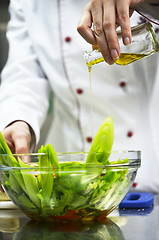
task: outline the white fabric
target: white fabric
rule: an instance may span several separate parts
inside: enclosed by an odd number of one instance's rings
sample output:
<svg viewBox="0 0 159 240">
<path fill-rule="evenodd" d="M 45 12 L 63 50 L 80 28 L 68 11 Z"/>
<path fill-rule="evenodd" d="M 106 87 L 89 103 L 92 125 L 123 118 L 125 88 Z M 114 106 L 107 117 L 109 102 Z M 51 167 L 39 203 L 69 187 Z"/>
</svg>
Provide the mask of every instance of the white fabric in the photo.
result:
<svg viewBox="0 0 159 240">
<path fill-rule="evenodd" d="M 90 97 L 90 85 L 89 76 L 83 55 L 84 50 L 90 50 L 91 46 L 78 34 L 76 28 L 83 9 L 88 0 L 38 0 L 38 5 L 36 0 L 11 0 L 10 10 L 11 14 L 11 20 L 8 27 L 8 32 L 7 36 L 10 44 L 9 59 L 5 68 L 2 74 L 2 84 L 0 90 L 0 129 L 2 129 L 11 122 L 19 119 L 28 122 L 34 131 L 38 143 L 40 136 L 40 129 L 43 124 L 47 114 L 49 102 L 48 97 L 51 88 L 54 92 L 53 107 L 53 123 L 49 129 L 49 132 L 45 143 L 52 143 L 56 151 L 85 151 L 89 150 L 91 143 L 87 142 L 87 137 L 94 135 L 102 122 L 108 115 L 113 117 L 115 125 L 115 137 L 113 150 L 142 150 L 142 166 L 138 173 L 137 180 L 137 189 L 158 192 L 159 192 L 159 128 L 158 124 L 159 120 L 159 68 L 159 53 L 126 66 L 119 66 L 117 65 L 109 66 L 104 62 L 93 67 L 92 72 L 92 97 Z M 139 19 L 138 15 L 134 14 L 132 18 L 132 25 L 136 25 Z M 127 85 L 123 88 L 119 86 L 120 81 L 125 81 Z M 133 137 L 127 137 L 128 131 L 133 131 Z M 83 89 L 83 94 L 77 94 L 76 89 Z M 71 42 L 65 41 L 65 37 L 71 37 Z M 92 115 L 91 112 L 90 102 L 92 102 Z"/>
</svg>

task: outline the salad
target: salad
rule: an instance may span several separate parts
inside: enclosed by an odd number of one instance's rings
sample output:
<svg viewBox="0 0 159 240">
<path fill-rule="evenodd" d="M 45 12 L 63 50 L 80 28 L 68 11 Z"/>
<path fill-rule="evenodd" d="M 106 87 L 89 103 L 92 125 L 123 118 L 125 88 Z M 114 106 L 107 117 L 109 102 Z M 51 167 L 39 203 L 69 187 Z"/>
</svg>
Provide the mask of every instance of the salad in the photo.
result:
<svg viewBox="0 0 159 240">
<path fill-rule="evenodd" d="M 20 155 L 18 156 L 14 155 L 9 148 L 2 134 L 0 132 L 0 177 L 2 185 L 9 196 L 14 203 L 31 218 L 38 221 L 41 219 L 49 221 L 50 220 L 79 220 L 77 219 L 88 220 L 104 217 L 110 213 L 120 202 L 127 191 L 129 184 L 127 177 L 128 169 L 124 168 L 115 169 L 110 165 L 127 163 L 128 159 L 121 160 L 119 159 L 113 163 L 108 160 L 111 153 L 114 137 L 114 127 L 112 118 L 108 116 L 101 125 L 92 143 L 90 150 L 86 156 L 85 160 L 83 160 L 84 153 L 81 153 L 81 161 L 73 161 L 63 162 L 59 161 L 58 156 L 52 145 L 41 146 L 38 152 L 38 162 L 25 164 L 22 160 Z"/>
</svg>

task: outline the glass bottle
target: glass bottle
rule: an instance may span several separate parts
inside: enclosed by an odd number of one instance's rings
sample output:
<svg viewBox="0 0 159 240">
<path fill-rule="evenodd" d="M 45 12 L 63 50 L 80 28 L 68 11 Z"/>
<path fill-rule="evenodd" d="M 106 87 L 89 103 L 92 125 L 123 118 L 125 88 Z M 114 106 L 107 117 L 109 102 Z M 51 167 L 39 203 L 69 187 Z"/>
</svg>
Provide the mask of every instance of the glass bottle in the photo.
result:
<svg viewBox="0 0 159 240">
<path fill-rule="evenodd" d="M 159 51 L 159 43 L 157 37 L 155 33 L 152 25 L 150 22 L 146 22 L 146 23 L 135 26 L 131 28 L 132 36 L 132 43 L 126 46 L 123 44 L 121 31 L 117 31 L 118 38 L 120 46 L 121 52 L 120 57 L 114 61 L 116 62 L 114 63 L 121 65 L 126 65 L 143 58 L 155 53 Z M 94 50 L 90 51 L 85 51 L 84 53 L 84 57 L 88 66 L 88 69 L 91 69 L 92 65 L 105 61 L 102 55 L 98 46 L 93 46 Z"/>
</svg>

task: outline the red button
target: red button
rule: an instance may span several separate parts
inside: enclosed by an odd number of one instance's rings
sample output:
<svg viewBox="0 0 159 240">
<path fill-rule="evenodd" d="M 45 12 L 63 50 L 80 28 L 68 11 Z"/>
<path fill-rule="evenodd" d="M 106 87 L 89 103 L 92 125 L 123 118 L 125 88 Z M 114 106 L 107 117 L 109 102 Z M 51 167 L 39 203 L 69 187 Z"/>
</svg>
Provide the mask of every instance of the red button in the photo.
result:
<svg viewBox="0 0 159 240">
<path fill-rule="evenodd" d="M 92 137 L 88 137 L 86 138 L 87 142 L 91 143 L 92 141 Z"/>
<path fill-rule="evenodd" d="M 83 90 L 82 89 L 78 89 L 75 91 L 79 94 L 82 94 L 83 92 Z"/>
<path fill-rule="evenodd" d="M 131 131 L 130 130 L 127 134 L 128 137 L 132 137 L 133 136 L 133 132 Z"/>
<path fill-rule="evenodd" d="M 138 185 L 135 181 L 132 186 L 135 188 L 136 186 L 137 188 L 137 184 Z"/>
<path fill-rule="evenodd" d="M 66 42 L 70 42 L 71 41 L 71 37 L 66 37 L 65 40 Z"/>
<path fill-rule="evenodd" d="M 122 81 L 119 83 L 120 88 L 121 87 L 125 87 L 126 86 L 126 82 Z"/>
</svg>

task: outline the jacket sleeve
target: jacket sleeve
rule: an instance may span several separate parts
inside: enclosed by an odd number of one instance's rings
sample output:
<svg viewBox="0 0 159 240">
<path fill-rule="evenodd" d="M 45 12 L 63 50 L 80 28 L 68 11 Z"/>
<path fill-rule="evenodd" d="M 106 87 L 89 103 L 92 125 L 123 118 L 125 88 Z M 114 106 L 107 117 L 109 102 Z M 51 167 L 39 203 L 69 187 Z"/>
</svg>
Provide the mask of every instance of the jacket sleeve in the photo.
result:
<svg viewBox="0 0 159 240">
<path fill-rule="evenodd" d="M 159 3 L 157 4 L 153 4 L 143 3 L 139 5 L 136 9 L 138 11 L 142 13 L 151 17 L 152 18 L 159 20 Z"/>
<path fill-rule="evenodd" d="M 27 29 L 27 25 L 25 21 L 25 15 L 23 11 L 22 4 L 23 1 L 19 0 L 12 0 L 9 7 L 10 15 L 10 20 L 8 25 L 7 36 L 9 47 L 8 60 L 3 70 L 1 75 L 0 98 L 0 131 L 7 126 L 7 125 L 16 120 L 22 120 L 26 122 L 30 125 L 34 132 L 36 137 L 36 142 L 38 142 L 40 133 L 40 129 L 46 117 L 49 103 L 48 99 L 49 97 L 49 85 L 48 81 L 43 72 L 39 64 L 38 59 L 35 52 L 30 39 Z"/>
</svg>

